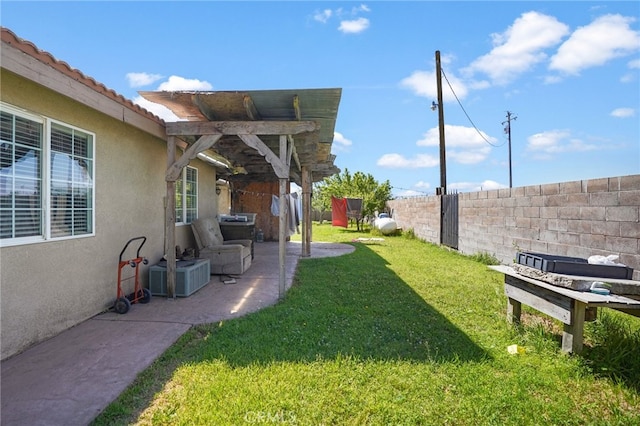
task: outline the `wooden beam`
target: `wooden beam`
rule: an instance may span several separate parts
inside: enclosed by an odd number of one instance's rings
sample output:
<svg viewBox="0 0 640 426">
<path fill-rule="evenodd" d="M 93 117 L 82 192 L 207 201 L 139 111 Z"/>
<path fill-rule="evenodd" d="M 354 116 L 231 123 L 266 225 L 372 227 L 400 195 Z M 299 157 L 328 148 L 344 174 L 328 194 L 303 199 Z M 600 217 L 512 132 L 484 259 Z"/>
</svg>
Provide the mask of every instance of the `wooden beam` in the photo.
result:
<svg viewBox="0 0 640 426">
<path fill-rule="evenodd" d="M 166 124 L 167 135 L 183 136 L 196 135 L 239 135 L 243 134 L 262 135 L 290 135 L 316 131 L 320 127 L 315 121 L 206 121 L 182 121 L 180 122 L 171 122 Z"/>
<path fill-rule="evenodd" d="M 179 177 L 184 167 L 201 152 L 212 147 L 223 135 L 207 135 L 201 137 L 192 145 L 187 149 L 179 159 L 171 164 L 167 170 L 165 178 L 166 181 L 176 181 Z"/>
<path fill-rule="evenodd" d="M 281 154 L 281 158 L 279 158 L 273 152 L 258 136 L 250 134 L 239 134 L 240 139 L 242 139 L 244 143 L 258 151 L 273 168 L 276 175 L 279 179 L 289 179 L 289 167 L 283 159 L 286 159 L 283 151 Z M 286 136 L 280 136 L 285 138 L 285 146 L 286 144 Z"/>
<path fill-rule="evenodd" d="M 248 117 L 252 120 L 257 121 L 262 119 L 260 114 L 257 110 L 253 102 L 252 98 L 248 95 L 244 95 L 243 97 L 243 101 L 244 107 Z"/>
</svg>

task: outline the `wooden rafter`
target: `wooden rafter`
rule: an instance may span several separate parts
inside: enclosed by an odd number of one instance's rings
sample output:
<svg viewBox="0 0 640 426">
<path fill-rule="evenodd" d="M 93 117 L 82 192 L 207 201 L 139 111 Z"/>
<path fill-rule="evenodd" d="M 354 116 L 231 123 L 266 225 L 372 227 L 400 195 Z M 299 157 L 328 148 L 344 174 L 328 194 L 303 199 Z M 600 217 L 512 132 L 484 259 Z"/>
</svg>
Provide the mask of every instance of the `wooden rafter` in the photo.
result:
<svg viewBox="0 0 640 426">
<path fill-rule="evenodd" d="M 252 120 L 257 121 L 261 120 L 262 119 L 260 114 L 257 110 L 253 102 L 252 98 L 248 95 L 244 95 L 243 97 L 243 101 L 244 107 L 248 117 Z"/>
<path fill-rule="evenodd" d="M 197 106 L 200 111 L 208 120 L 212 121 L 216 120 L 216 117 L 213 111 L 207 105 L 202 99 L 200 95 L 198 94 L 193 94 L 192 97 L 192 101 L 195 106 Z"/>
<path fill-rule="evenodd" d="M 295 116 L 297 121 L 301 121 L 301 117 L 300 104 L 298 95 L 294 95 L 293 100 L 293 105 Z"/>
</svg>

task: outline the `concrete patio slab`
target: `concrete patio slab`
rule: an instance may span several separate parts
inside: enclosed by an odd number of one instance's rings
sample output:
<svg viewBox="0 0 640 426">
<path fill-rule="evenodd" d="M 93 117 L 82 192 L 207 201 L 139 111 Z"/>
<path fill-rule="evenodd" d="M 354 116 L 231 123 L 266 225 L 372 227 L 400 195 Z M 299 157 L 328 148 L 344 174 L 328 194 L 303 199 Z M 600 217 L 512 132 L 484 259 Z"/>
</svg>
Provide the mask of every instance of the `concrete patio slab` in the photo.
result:
<svg viewBox="0 0 640 426">
<path fill-rule="evenodd" d="M 250 269 L 236 279 L 236 284 L 225 284 L 216 276 L 205 286 L 189 297 L 172 299 L 164 297 L 154 297 L 149 304 L 134 304 L 127 314 L 107 312 L 98 315 L 1 363 L 1 407 L 0 422 L 3 426 L 22 425 L 87 425 L 130 385 L 138 374 L 144 370 L 193 325 L 204 324 L 239 317 L 277 303 L 279 298 L 278 243 L 256 243 L 254 260 Z M 311 258 L 344 255 L 356 249 L 349 244 L 311 243 Z M 286 261 L 286 289 L 290 287 L 301 253 L 301 243 L 288 242 Z"/>
</svg>

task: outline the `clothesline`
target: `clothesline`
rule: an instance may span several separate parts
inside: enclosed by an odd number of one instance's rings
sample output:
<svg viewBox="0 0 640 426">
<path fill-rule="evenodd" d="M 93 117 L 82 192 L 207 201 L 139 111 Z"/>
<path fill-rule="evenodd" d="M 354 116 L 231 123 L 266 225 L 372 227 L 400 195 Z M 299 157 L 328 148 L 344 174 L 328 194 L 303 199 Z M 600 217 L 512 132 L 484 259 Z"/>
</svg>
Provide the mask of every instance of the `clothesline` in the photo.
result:
<svg viewBox="0 0 640 426">
<path fill-rule="evenodd" d="M 242 190 L 234 190 L 231 192 L 238 193 L 245 195 L 260 196 L 265 196 L 270 197 L 274 195 L 273 193 L 258 192 Z M 292 192 L 294 193 L 289 193 L 292 194 L 299 194 L 296 192 Z"/>
</svg>

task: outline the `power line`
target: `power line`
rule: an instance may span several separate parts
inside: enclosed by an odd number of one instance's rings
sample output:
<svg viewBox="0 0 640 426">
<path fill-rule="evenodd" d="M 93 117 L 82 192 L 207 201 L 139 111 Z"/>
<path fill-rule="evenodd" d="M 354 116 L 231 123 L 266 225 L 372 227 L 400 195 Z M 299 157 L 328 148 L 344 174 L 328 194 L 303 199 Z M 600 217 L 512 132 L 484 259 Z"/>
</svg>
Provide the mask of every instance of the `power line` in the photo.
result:
<svg viewBox="0 0 640 426">
<path fill-rule="evenodd" d="M 504 144 L 498 145 L 491 143 L 482 133 L 477 127 L 474 123 L 465 109 L 462 104 L 454 90 L 445 73 L 444 70 L 441 69 L 442 74 L 447 82 L 449 87 L 460 107 L 473 127 L 485 142 L 494 147 L 499 147 L 504 146 Z"/>
<path fill-rule="evenodd" d="M 411 191 L 427 195 L 431 194 L 431 192 L 424 191 L 413 189 L 404 188 L 393 186 L 390 188 L 393 189 L 407 191 Z"/>
</svg>

